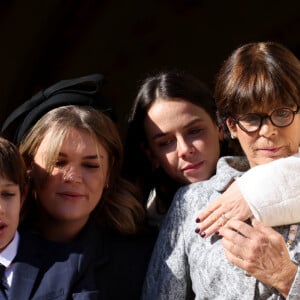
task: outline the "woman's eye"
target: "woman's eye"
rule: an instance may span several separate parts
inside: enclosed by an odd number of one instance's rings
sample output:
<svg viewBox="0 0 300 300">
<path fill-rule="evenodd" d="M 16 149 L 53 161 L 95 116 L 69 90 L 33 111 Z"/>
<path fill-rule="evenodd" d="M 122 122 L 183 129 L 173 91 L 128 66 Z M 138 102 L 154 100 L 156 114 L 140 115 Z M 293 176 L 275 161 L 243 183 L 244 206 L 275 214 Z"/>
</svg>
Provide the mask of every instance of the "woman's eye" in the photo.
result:
<svg viewBox="0 0 300 300">
<path fill-rule="evenodd" d="M 247 115 L 242 118 L 241 119 L 242 122 L 248 123 L 253 124 L 251 123 L 256 123 L 260 121 L 260 116 L 255 114 L 251 114 Z"/>
<path fill-rule="evenodd" d="M 11 192 L 2 192 L 1 195 L 3 198 L 10 198 L 15 196 L 15 193 Z"/>
<path fill-rule="evenodd" d="M 287 110 L 281 109 L 282 110 L 277 110 L 275 115 L 275 113 L 274 112 L 275 117 L 282 118 L 289 118 L 291 114 L 291 112 Z"/>
<path fill-rule="evenodd" d="M 197 134 L 204 130 L 205 129 L 199 128 L 193 128 L 189 130 L 189 133 L 192 134 Z"/>
<path fill-rule="evenodd" d="M 100 165 L 98 164 L 84 164 L 84 167 L 89 168 L 95 169 L 100 167 Z"/>
<path fill-rule="evenodd" d="M 173 140 L 171 139 L 166 139 L 168 140 L 159 141 L 158 145 L 159 147 L 163 147 L 167 146 L 171 144 Z"/>
<path fill-rule="evenodd" d="M 62 167 L 66 165 L 68 163 L 65 161 L 56 161 L 55 164 L 56 167 Z"/>
</svg>

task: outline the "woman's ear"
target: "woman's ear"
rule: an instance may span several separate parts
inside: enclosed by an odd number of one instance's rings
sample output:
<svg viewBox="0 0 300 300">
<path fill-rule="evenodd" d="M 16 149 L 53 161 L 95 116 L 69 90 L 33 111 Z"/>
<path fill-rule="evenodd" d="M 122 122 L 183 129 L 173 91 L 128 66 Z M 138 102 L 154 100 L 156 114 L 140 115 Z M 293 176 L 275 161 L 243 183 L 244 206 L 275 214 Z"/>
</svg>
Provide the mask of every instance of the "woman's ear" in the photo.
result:
<svg viewBox="0 0 300 300">
<path fill-rule="evenodd" d="M 152 167 L 152 170 L 158 169 L 160 165 L 159 161 L 156 158 L 153 154 L 151 150 L 143 144 L 141 146 L 142 151 L 147 158 L 151 163 Z"/>
<path fill-rule="evenodd" d="M 232 139 L 236 139 L 237 137 L 237 130 L 236 125 L 231 118 L 227 118 L 226 120 L 226 124 L 230 133 Z"/>
</svg>

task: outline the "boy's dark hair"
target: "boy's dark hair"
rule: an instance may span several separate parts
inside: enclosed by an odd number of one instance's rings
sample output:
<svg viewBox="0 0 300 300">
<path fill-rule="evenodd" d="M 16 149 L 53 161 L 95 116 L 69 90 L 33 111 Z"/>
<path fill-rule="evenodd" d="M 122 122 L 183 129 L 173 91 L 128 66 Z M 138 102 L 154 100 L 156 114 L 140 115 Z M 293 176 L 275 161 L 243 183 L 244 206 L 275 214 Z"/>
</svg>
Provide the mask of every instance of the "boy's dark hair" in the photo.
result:
<svg viewBox="0 0 300 300">
<path fill-rule="evenodd" d="M 18 185 L 19 185 L 21 194 L 24 192 L 25 184 L 26 169 L 25 164 L 23 158 L 18 149 L 13 143 L 2 137 L 0 137 L 0 176 L 9 180 L 13 182 Z"/>
</svg>

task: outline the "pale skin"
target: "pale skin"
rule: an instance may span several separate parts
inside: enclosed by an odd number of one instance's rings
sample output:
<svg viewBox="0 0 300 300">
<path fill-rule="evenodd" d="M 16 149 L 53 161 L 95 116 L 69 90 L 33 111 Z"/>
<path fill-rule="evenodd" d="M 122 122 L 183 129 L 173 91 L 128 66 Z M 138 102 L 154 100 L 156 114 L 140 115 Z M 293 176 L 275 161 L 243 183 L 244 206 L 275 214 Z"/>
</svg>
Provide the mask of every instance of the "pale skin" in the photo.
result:
<svg viewBox="0 0 300 300">
<path fill-rule="evenodd" d="M 108 154 L 101 144 L 97 143 L 95 140 L 87 131 L 70 128 L 68 133 L 65 138 L 54 166 L 52 173 L 48 175 L 45 170 L 45 155 L 47 155 L 47 148 L 50 142 L 49 135 L 46 134 L 36 152 L 32 169 L 32 174 L 39 204 L 39 213 L 41 217 L 39 222 L 38 229 L 43 236 L 48 239 L 62 242 L 72 240 L 80 231 L 87 222 L 91 213 L 97 205 L 101 198 L 103 190 L 107 182 L 108 170 Z"/>
<path fill-rule="evenodd" d="M 219 141 L 221 137 L 221 131 L 204 109 L 180 98 L 164 99 L 158 98 L 153 102 L 148 111 L 145 119 L 144 124 L 148 147 L 144 149 L 148 158 L 152 163 L 154 168 L 161 166 L 170 177 L 177 182 L 183 184 L 187 184 L 210 178 L 213 173 L 220 154 L 220 150 Z"/>
<path fill-rule="evenodd" d="M 21 195 L 20 191 L 20 187 L 12 181 L 0 176 L 0 253 L 12 240 L 16 232 L 17 228 L 19 224 L 19 215 L 22 204 L 25 198 L 25 194 Z"/>
<path fill-rule="evenodd" d="M 281 157 L 286 157 L 294 154 L 298 152 L 298 144 L 300 139 L 298 129 L 294 124 L 299 124 L 299 115 L 297 114 L 293 122 L 290 126 L 283 128 L 279 128 L 272 125 L 269 120 L 265 121 L 265 122 L 257 133 L 248 134 L 250 138 L 244 137 L 245 133 L 237 125 L 233 126 L 228 119 L 227 123 L 229 129 L 230 129 L 232 136 L 238 138 L 249 161 L 251 167 L 272 161 Z M 229 188 L 204 210 L 200 212 L 196 222 L 200 223 L 199 228 L 203 237 L 208 237 L 214 233 L 230 218 L 246 221 L 252 214 L 252 213 L 248 205 L 240 191 L 236 182 L 233 182 Z M 266 145 L 264 149 L 257 150 L 257 146 L 251 144 L 251 137 L 255 138 L 255 134 L 258 134 L 257 140 L 260 144 L 264 143 L 269 145 L 269 151 Z M 280 148 L 273 147 L 272 144 L 274 144 L 273 140 L 277 137 L 279 131 L 281 141 L 279 141 Z"/>
<path fill-rule="evenodd" d="M 222 195 L 213 203 L 200 213 L 199 218 L 195 221 L 201 221 L 200 227 L 202 236 L 206 237 L 218 230 L 222 237 L 222 243 L 228 260 L 259 280 L 275 288 L 285 297 L 288 295 L 290 289 L 297 271 L 297 266 L 291 261 L 286 247 L 286 243 L 281 235 L 270 227 L 254 219 L 252 221 L 252 227 L 241 221 L 250 218 L 251 213 L 246 203 L 239 192 L 235 182 L 228 190 L 227 194 Z M 238 139 L 249 161 L 251 167 L 269 162 L 276 159 L 289 156 L 298 152 L 298 147 L 300 140 L 300 117 L 297 113 L 292 124 L 283 128 L 279 128 L 273 125 L 269 120 L 265 120 L 257 132 L 251 133 L 247 133 L 240 129 L 238 125 L 232 123 L 230 119 L 227 119 L 227 125 L 232 135 Z M 235 197 L 232 201 L 230 199 L 233 194 Z M 263 113 L 270 113 L 270 111 L 263 111 Z M 238 197 L 234 194 L 238 191 Z"/>
</svg>

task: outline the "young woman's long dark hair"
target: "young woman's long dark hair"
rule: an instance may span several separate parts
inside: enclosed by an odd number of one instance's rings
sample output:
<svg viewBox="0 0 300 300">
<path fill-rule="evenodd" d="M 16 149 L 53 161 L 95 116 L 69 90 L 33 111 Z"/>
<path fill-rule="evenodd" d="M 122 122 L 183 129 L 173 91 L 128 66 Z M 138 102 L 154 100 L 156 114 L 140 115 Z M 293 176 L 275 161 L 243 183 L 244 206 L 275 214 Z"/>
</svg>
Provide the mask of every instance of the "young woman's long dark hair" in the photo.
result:
<svg viewBox="0 0 300 300">
<path fill-rule="evenodd" d="M 145 79 L 141 86 L 137 96 L 133 104 L 130 114 L 127 134 L 125 142 L 124 174 L 126 178 L 138 185 L 141 189 L 143 198 L 145 202 L 147 201 L 150 191 L 155 189 L 157 197 L 157 204 L 158 212 L 163 214 L 168 208 L 176 191 L 182 184 L 174 181 L 162 168 L 154 169 L 146 156 L 142 150 L 142 146 L 147 146 L 147 141 L 144 129 L 144 121 L 150 106 L 158 98 L 168 101 L 173 98 L 179 98 L 198 106 L 205 110 L 214 122 L 217 123 L 215 102 L 211 92 L 207 86 L 192 75 L 183 72 L 175 71 L 163 72 Z"/>
</svg>

